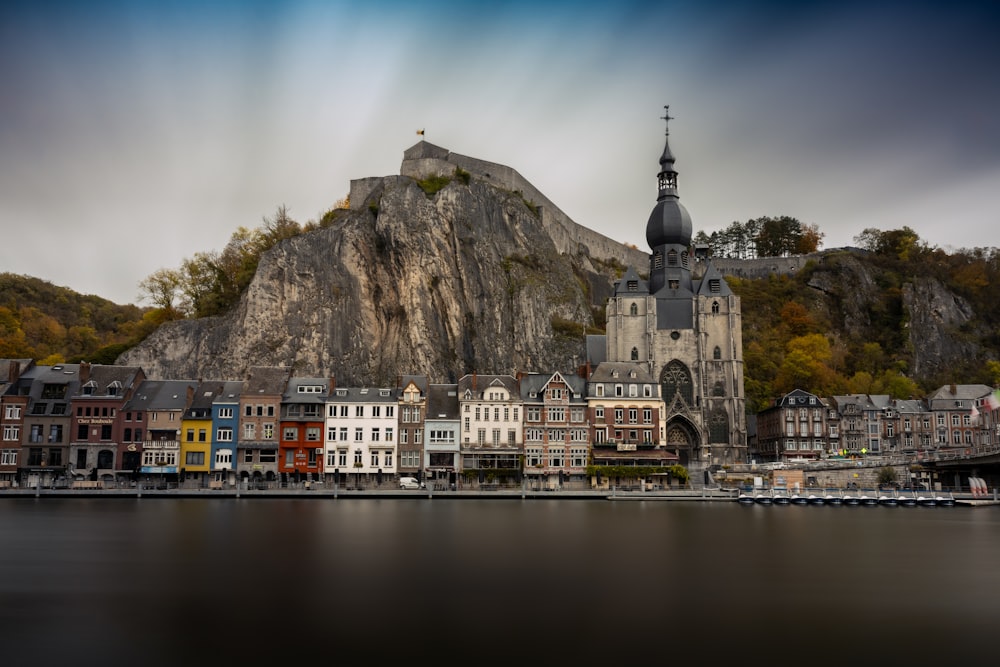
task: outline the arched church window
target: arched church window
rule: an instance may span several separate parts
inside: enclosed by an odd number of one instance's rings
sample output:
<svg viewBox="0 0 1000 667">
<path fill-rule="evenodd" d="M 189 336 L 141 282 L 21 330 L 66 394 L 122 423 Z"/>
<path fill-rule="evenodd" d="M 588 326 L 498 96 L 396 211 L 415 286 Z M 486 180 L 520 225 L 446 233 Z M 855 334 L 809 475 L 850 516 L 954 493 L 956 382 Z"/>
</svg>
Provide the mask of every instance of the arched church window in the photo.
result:
<svg viewBox="0 0 1000 667">
<path fill-rule="evenodd" d="M 715 314 L 719 314 L 720 310 L 720 308 L 719 304 L 716 300 L 712 305 L 712 313 Z"/>
<path fill-rule="evenodd" d="M 709 418 L 709 443 L 719 443 L 723 444 L 728 443 L 729 419 L 725 411 L 720 408 L 713 410 Z"/>
<path fill-rule="evenodd" d="M 639 357 L 639 355 L 637 347 L 633 347 L 631 351 L 631 360 L 633 361 L 637 361 Z"/>
<path fill-rule="evenodd" d="M 725 395 L 725 391 L 723 382 L 718 381 L 713 385 L 712 394 L 714 396 L 721 397 Z"/>
<path fill-rule="evenodd" d="M 718 360 L 722 359 L 721 358 L 721 349 L 719 346 L 715 346 L 714 350 L 713 351 L 713 359 Z"/>
<path fill-rule="evenodd" d="M 660 376 L 660 382 L 662 389 L 662 396 L 664 401 L 669 404 L 677 394 L 689 405 L 695 404 L 691 374 L 686 365 L 675 359 L 668 363 L 663 369 Z"/>
<path fill-rule="evenodd" d="M 631 305 L 630 303 L 630 315 L 635 316 L 638 314 L 638 310 L 637 305 L 636 303 L 632 303 Z"/>
</svg>

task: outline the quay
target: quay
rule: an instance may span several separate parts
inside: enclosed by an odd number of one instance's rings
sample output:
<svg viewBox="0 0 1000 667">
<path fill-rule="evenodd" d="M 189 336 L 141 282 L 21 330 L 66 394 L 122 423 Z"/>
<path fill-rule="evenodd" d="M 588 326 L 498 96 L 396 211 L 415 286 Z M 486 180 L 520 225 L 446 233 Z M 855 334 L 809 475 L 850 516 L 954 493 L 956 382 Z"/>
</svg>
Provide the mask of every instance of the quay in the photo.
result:
<svg viewBox="0 0 1000 667">
<path fill-rule="evenodd" d="M 393 488 L 347 489 L 298 486 L 300 487 L 257 489 L 230 488 L 222 489 L 194 488 L 159 488 L 139 487 L 102 489 L 90 488 L 0 488 L 0 497 L 74 498 L 249 499 L 312 499 L 319 500 L 356 499 L 430 499 L 451 500 L 474 499 L 540 500 L 708 502 L 738 502 L 741 498 L 741 490 L 733 488 L 714 488 L 659 490 L 636 490 L 602 489 L 576 490 L 572 489 L 546 490 L 519 488 L 485 489 L 422 489 L 406 490 Z M 951 493 L 956 506 L 979 507 L 1000 505 L 995 493 L 992 497 L 978 497 L 968 493 Z"/>
</svg>

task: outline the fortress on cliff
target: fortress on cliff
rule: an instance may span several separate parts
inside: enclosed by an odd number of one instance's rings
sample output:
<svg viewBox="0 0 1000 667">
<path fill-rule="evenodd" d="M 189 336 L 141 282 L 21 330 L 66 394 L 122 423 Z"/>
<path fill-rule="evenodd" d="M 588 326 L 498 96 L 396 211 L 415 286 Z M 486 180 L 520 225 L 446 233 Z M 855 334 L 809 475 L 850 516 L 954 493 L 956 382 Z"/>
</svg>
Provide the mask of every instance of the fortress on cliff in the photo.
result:
<svg viewBox="0 0 1000 667">
<path fill-rule="evenodd" d="M 612 239 L 576 223 L 519 173 L 510 167 L 458 154 L 421 140 L 405 151 L 400 171 L 401 176 L 421 180 L 431 176 L 452 176 L 458 167 L 476 178 L 512 192 L 519 192 L 525 200 L 537 205 L 542 224 L 553 240 L 559 253 L 577 254 L 581 253 L 602 261 L 615 261 L 624 266 L 649 264 L 649 254 Z M 352 209 L 359 209 L 376 187 L 385 180 L 383 176 L 351 180 L 349 201 Z"/>
</svg>

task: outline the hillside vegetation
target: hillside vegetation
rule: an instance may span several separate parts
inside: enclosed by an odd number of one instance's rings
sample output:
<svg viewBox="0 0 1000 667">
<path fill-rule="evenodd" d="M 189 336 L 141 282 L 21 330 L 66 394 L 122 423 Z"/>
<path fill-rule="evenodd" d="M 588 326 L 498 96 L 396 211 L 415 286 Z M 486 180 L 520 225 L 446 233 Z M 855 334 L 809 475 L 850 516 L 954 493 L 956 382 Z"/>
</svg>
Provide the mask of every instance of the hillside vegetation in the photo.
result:
<svg viewBox="0 0 1000 667">
<path fill-rule="evenodd" d="M 1000 384 L 1000 310 L 996 306 L 996 288 L 1000 283 L 1000 252 L 996 248 L 965 250 L 950 253 L 925 245 L 911 229 L 884 231 L 868 229 L 854 239 L 864 252 L 843 252 L 826 255 L 821 262 L 809 262 L 799 274 L 754 280 L 727 279 L 742 301 L 746 389 L 749 412 L 756 412 L 796 387 L 823 396 L 857 393 L 888 394 L 896 398 L 920 397 L 947 383 Z M 908 287 L 918 283 L 935 285 L 967 309 L 968 318 L 956 327 L 943 320 L 938 327 L 947 340 L 942 353 L 928 351 L 931 342 L 911 335 L 910 309 L 904 307 Z M 916 360 L 936 357 L 941 363 L 925 363 L 926 371 L 917 367 Z"/>
<path fill-rule="evenodd" d="M 40 279 L 8 273 L 0 273 L 0 358 L 31 358 L 42 364 L 85 361 L 111 365 L 121 352 L 142 340 L 163 321 L 161 313 L 131 305 L 122 306 L 97 296 L 83 295 Z"/>
</svg>

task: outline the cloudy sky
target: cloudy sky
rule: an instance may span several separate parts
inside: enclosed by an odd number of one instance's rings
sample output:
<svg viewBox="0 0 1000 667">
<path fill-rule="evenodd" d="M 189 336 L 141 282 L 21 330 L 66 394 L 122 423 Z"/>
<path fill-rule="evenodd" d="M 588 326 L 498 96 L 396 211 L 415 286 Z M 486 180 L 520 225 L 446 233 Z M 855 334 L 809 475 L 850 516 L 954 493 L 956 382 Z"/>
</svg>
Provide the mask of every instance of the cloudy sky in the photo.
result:
<svg viewBox="0 0 1000 667">
<path fill-rule="evenodd" d="M 137 301 L 139 281 L 160 267 L 174 268 L 197 252 L 221 250 L 237 226 L 257 227 L 282 204 L 300 222 L 316 220 L 349 190 L 350 179 L 398 174 L 403 152 L 420 138 L 462 154 L 514 167 L 578 223 L 646 250 L 644 224 L 655 201 L 657 163 L 663 144 L 663 106 L 669 104 L 680 195 L 698 230 L 710 232 L 753 217 L 787 215 L 820 227 L 826 248 L 850 245 L 861 230 L 912 228 L 929 244 L 946 249 L 1000 246 L 1000 6 L 983 2 L 644 2 L 393 0 L 362 2 L 138 0 L 72 2 L 7 0 L 0 9 L 0 271 L 26 274 L 124 304 Z"/>
</svg>

